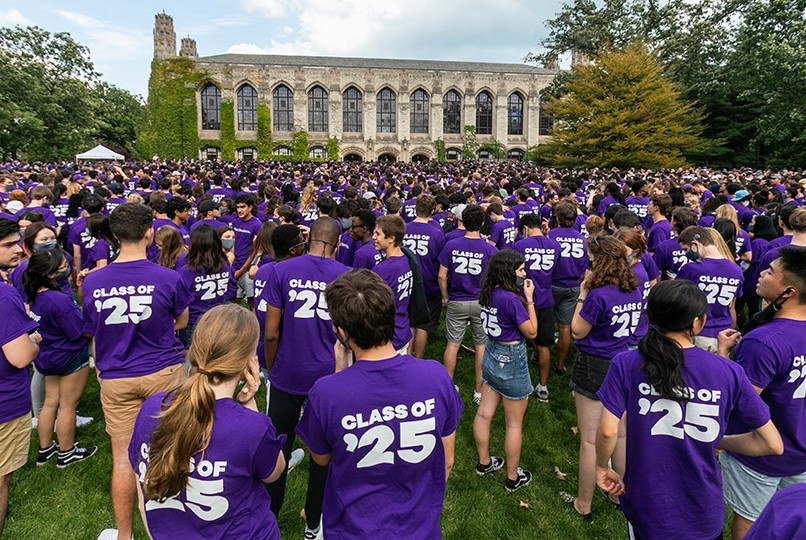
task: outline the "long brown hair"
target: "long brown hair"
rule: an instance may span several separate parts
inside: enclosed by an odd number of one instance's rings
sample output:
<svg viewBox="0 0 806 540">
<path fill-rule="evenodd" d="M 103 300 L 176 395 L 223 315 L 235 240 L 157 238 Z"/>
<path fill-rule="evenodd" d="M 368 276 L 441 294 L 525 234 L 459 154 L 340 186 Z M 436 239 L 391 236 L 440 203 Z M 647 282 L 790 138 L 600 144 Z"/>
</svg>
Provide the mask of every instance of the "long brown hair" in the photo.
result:
<svg viewBox="0 0 806 540">
<path fill-rule="evenodd" d="M 191 458 L 194 454 L 205 451 L 209 445 L 214 420 L 215 396 L 211 384 L 217 384 L 235 377 L 239 377 L 255 353 L 259 337 L 259 325 L 252 312 L 235 304 L 226 304 L 215 307 L 204 314 L 197 324 L 188 354 L 189 362 L 199 370 L 171 395 L 170 404 L 165 407 L 168 397 L 163 402 L 164 409 L 159 415 L 160 423 L 152 435 L 149 453 L 149 463 L 144 480 L 144 491 L 146 500 L 162 500 L 179 492 L 187 486 Z"/>
<path fill-rule="evenodd" d="M 624 291 L 633 291 L 637 289 L 638 285 L 637 279 L 626 258 L 626 246 L 622 241 L 612 236 L 595 235 L 588 238 L 587 245 L 588 253 L 594 261 L 590 276 L 587 281 L 589 290 L 609 285 L 613 285 Z"/>
<path fill-rule="evenodd" d="M 178 230 L 169 225 L 164 225 L 157 230 L 155 236 L 155 243 L 158 239 L 161 242 L 160 253 L 157 261 L 159 265 L 168 268 L 175 269 L 177 261 L 180 255 L 188 250 L 187 249 Z"/>
</svg>

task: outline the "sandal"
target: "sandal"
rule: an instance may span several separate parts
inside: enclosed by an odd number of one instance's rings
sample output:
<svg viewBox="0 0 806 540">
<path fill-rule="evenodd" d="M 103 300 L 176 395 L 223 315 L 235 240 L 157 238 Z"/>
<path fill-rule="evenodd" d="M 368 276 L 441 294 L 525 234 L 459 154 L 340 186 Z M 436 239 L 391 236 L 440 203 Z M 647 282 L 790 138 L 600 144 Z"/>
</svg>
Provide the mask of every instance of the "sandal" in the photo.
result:
<svg viewBox="0 0 806 540">
<path fill-rule="evenodd" d="M 619 498 L 612 495 L 599 488 L 599 490 L 607 499 L 617 510 L 621 510 L 621 506 Z"/>
<path fill-rule="evenodd" d="M 562 501 L 571 505 L 573 509 L 585 522 L 590 523 L 592 522 L 592 513 L 583 514 L 577 509 L 575 504 L 577 499 L 577 497 L 570 494 L 570 493 L 563 491 L 562 490 L 559 494 Z"/>
</svg>

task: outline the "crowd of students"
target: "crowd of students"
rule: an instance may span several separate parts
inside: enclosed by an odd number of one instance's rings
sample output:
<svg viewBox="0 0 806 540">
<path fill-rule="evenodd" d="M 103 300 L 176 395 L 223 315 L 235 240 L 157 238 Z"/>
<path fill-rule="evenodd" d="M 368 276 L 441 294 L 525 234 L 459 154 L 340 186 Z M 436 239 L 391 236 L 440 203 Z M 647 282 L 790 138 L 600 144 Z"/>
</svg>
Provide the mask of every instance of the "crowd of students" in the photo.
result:
<svg viewBox="0 0 806 540">
<path fill-rule="evenodd" d="M 32 413 L 38 418 L 38 466 L 66 467 L 91 458 L 98 448 L 76 444 L 77 406 L 92 371 L 97 378 L 113 462 L 111 489 L 116 528 L 102 531 L 99 539 L 130 539 L 136 500 L 152 537 L 276 538 L 288 471 L 304 454 L 294 448 L 297 434 L 310 454 L 305 506 L 305 538 L 359 538 L 385 533 L 402 538 L 439 538 L 440 516 L 465 394 L 475 406 L 473 428 L 479 476 L 505 469 L 504 491 L 527 487 L 541 456 L 520 455 L 528 397 L 547 403 L 560 388 L 572 342 L 576 349 L 570 380 L 580 437 L 578 492 L 559 494 L 587 522 L 597 485 L 624 513 L 630 538 L 720 538 L 727 504 L 733 510 L 733 537 L 792 538 L 806 531 L 791 515 L 793 507 L 806 508 L 804 490 L 788 485 L 806 483 L 806 214 L 801 207 L 806 176 L 792 171 L 555 171 L 520 162 L 378 163 L 185 162 L 91 166 L 11 162 L 0 167 L 0 351 L 0 533 L 5 516 L 12 473 L 27 462 Z M 475 378 L 473 388 L 459 388 L 452 380 L 470 326 Z M 444 319 L 445 339 L 442 362 L 421 360 Z M 505 417 L 503 456 L 496 456 L 491 424 L 500 404 Z M 267 411 L 258 412 L 253 396 L 266 385 Z"/>
</svg>

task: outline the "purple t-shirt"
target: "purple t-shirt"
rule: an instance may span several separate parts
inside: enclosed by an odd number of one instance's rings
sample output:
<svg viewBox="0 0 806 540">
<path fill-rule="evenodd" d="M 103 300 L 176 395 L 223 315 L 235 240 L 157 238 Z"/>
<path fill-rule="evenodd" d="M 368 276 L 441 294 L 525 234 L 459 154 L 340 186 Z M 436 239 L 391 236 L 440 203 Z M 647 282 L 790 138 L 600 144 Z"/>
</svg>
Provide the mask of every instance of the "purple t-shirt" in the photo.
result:
<svg viewBox="0 0 806 540">
<path fill-rule="evenodd" d="M 535 287 L 533 297 L 536 309 L 546 308 L 554 306 L 554 300 L 551 289 L 553 273 L 556 264 L 560 257 L 562 249 L 559 243 L 545 236 L 531 236 L 518 241 L 514 246 L 514 250 L 522 254 L 525 260 L 526 277 L 532 280 Z"/>
<path fill-rule="evenodd" d="M 60 291 L 46 290 L 37 294 L 29 310 L 29 316 L 39 324 L 39 332 L 42 337 L 39 352 L 34 362 L 38 371 L 44 375 L 59 375 L 69 364 L 75 360 L 81 350 L 87 346 L 88 340 L 83 334 L 83 320 L 81 312 L 73 297 L 67 295 Z"/>
<path fill-rule="evenodd" d="M 307 254 L 277 263 L 269 277 L 264 290 L 267 305 L 283 310 L 280 329 L 280 335 L 274 362 L 269 377 L 272 385 L 289 394 L 305 395 L 318 379 L 335 371 L 334 345 L 336 340 L 326 303 L 324 293 L 328 284 L 350 269 L 334 260 Z"/>
<path fill-rule="evenodd" d="M 353 257 L 352 266 L 356 269 L 372 269 L 384 259 L 384 254 L 378 251 L 375 246 L 374 241 L 372 240 L 363 245 L 359 242 L 353 243 Z"/>
<path fill-rule="evenodd" d="M 714 259 L 706 258 L 696 262 L 691 262 L 682 267 L 678 272 L 677 279 L 687 279 L 696 284 L 706 295 L 708 302 L 708 307 L 706 323 L 700 335 L 707 337 L 716 338 L 720 331 L 731 327 L 733 323 L 730 310 L 731 305 L 735 298 L 741 296 L 744 277 L 740 267 L 733 262 L 726 259 Z"/>
<path fill-rule="evenodd" d="M 480 238 L 470 238 L 464 237 L 448 241 L 439 256 L 439 264 L 448 269 L 448 285 L 449 299 L 453 301 L 467 301 L 478 300 L 484 272 L 491 257 L 497 252 L 496 248 Z"/>
<path fill-rule="evenodd" d="M 646 227 L 648 212 L 649 197 L 642 197 L 630 196 L 625 199 L 628 209 L 636 214 L 639 218 L 639 223 L 642 227 Z"/>
<path fill-rule="evenodd" d="M 412 334 L 409 322 L 408 308 L 413 286 L 413 275 L 408 258 L 404 255 L 388 258 L 371 269 L 382 278 L 392 290 L 394 294 L 396 307 L 395 322 L 395 331 L 393 341 L 394 348 L 398 350 L 405 346 L 412 338 Z"/>
<path fill-rule="evenodd" d="M 586 241 L 583 234 L 571 228 L 559 228 L 550 230 L 548 236 L 560 245 L 560 254 L 552 273 L 552 285 L 565 288 L 575 288 L 579 286 L 580 280 L 587 268 L 588 260 L 586 249 Z"/>
<path fill-rule="evenodd" d="M 329 539 L 347 539 L 377 537 L 419 540 L 440 538 L 440 518 L 445 492 L 445 455 L 441 439 L 456 431 L 463 405 L 444 367 L 438 362 L 400 355 L 380 361 L 359 361 L 345 370 L 319 380 L 310 391 L 308 402 L 296 432 L 313 453 L 332 455 L 325 491 L 323 511 L 323 527 Z"/>
<path fill-rule="evenodd" d="M 95 338 L 95 361 L 101 378 L 116 378 L 137 377 L 151 374 L 173 365 L 184 362 L 184 348 L 174 332 L 174 322 L 188 307 L 192 299 L 192 294 L 185 285 L 179 273 L 144 260 L 127 262 L 114 262 L 87 276 L 83 284 L 84 297 L 83 302 L 84 332 Z"/>
<path fill-rule="evenodd" d="M 675 279 L 681 267 L 688 263 L 688 258 L 676 239 L 670 239 L 660 244 L 656 249 L 653 255 L 654 262 L 661 273 L 662 279 Z"/>
<path fill-rule="evenodd" d="M 519 297 L 513 293 L 496 287 L 491 294 L 490 306 L 481 306 L 481 322 L 488 338 L 500 342 L 507 342 L 520 341 L 525 338 L 518 328 L 521 324 L 529 320 L 529 315 Z"/>
<path fill-rule="evenodd" d="M 253 217 L 246 221 L 237 217 L 231 221 L 231 226 L 235 233 L 235 257 L 233 267 L 235 271 L 239 270 L 246 262 L 252 250 L 254 238 L 257 236 L 262 224 L 257 218 Z"/>
<path fill-rule="evenodd" d="M 25 212 L 36 212 L 42 215 L 45 223 L 55 228 L 58 227 L 56 216 L 54 214 L 49 208 L 41 206 L 29 206 L 21 209 L 17 212 L 14 217 L 16 222 Z"/>
<path fill-rule="evenodd" d="M 698 219 L 697 226 L 709 228 L 712 227 L 715 220 L 716 219 L 714 215 L 705 215 Z"/>
<path fill-rule="evenodd" d="M 523 216 L 533 214 L 535 213 L 535 208 L 527 203 L 522 203 L 512 206 L 510 210 L 514 213 L 515 217 L 515 223 L 516 230 L 520 230 L 520 220 Z"/>
<path fill-rule="evenodd" d="M 643 292 L 640 286 L 633 291 L 623 291 L 614 285 L 606 285 L 589 291 L 586 297 L 579 315 L 593 326 L 590 331 L 584 338 L 575 341 L 576 348 L 589 355 L 605 358 L 612 358 L 617 354 L 626 350 L 631 341 L 632 335 L 636 332 L 643 309 Z"/>
<path fill-rule="evenodd" d="M 784 445 L 784 455 L 755 457 L 739 455 L 733 456 L 748 467 L 767 476 L 779 477 L 800 474 L 806 471 L 806 322 L 777 318 L 759 327 L 742 337 L 734 352 L 735 361 L 743 367 L 751 383 L 758 388 L 764 388 L 761 397 L 769 406 L 773 422 L 780 432 Z M 728 433 L 741 433 L 747 431 L 746 426 L 732 423 Z"/>
<path fill-rule="evenodd" d="M 145 501 L 144 509 L 148 528 L 154 539 L 196 538 L 215 539 L 245 538 L 267 540 L 279 540 L 280 534 L 275 517 L 270 510 L 270 499 L 262 480 L 272 475 L 286 435 L 277 435 L 269 417 L 236 404 L 232 399 L 218 399 L 215 403 L 213 424 L 208 447 L 191 458 L 191 470 L 186 488 L 163 501 Z M 166 393 L 158 393 L 146 399 L 137 417 L 128 450 L 129 461 L 142 488 L 149 461 L 148 456 L 152 436 L 159 424 L 159 416 Z"/>
<path fill-rule="evenodd" d="M 237 286 L 232 269 L 227 263 L 220 272 L 209 274 L 203 270 L 201 272 L 192 270 L 185 264 L 178 270 L 186 287 L 193 295 L 189 308 L 189 326 L 195 325 L 204 313 L 217 306 L 233 300 L 237 292 Z"/>
<path fill-rule="evenodd" d="M 260 329 L 260 338 L 258 344 L 257 351 L 258 361 L 261 368 L 266 369 L 264 344 L 265 334 L 265 327 L 267 310 L 266 285 L 270 276 L 273 272 L 275 263 L 260 266 L 254 277 L 254 295 L 255 314 L 259 323 Z"/>
<path fill-rule="evenodd" d="M 105 239 L 98 239 L 93 246 L 89 249 L 88 254 L 87 266 L 89 269 L 93 269 L 99 261 L 104 260 L 108 262 L 113 257 L 115 252 L 110 244 Z"/>
<path fill-rule="evenodd" d="M 513 223 L 506 219 L 502 219 L 492 225 L 490 232 L 489 238 L 495 245 L 497 249 L 512 249 L 517 235 L 517 229 Z"/>
<path fill-rule="evenodd" d="M 722 531 L 725 513 L 722 495 L 722 481 L 714 451 L 724 435 L 729 417 L 740 417 L 754 430 L 770 420 L 769 412 L 748 381 L 741 368 L 730 361 L 695 347 L 684 349 L 683 379 L 695 393 L 690 401 L 680 402 L 658 397 L 642 368 L 644 358 L 639 351 L 624 352 L 613 358 L 607 375 L 597 395 L 606 409 L 619 418 L 626 412 L 628 426 L 626 448 L 628 465 L 623 478 L 627 490 L 621 498 L 622 509 L 627 519 L 641 537 L 663 540 L 676 540 L 682 537 L 705 540 L 718 537 Z"/>
<path fill-rule="evenodd" d="M 668 220 L 662 220 L 653 224 L 649 230 L 647 237 L 647 248 L 648 252 L 653 253 L 660 244 L 670 239 L 672 231 Z"/>
<path fill-rule="evenodd" d="M 27 315 L 21 298 L 13 287 L 4 283 L 0 283 L 0 303 L 3 307 L 3 315 L 0 319 L 0 423 L 15 419 L 31 411 L 30 378 L 28 367 L 17 368 L 10 363 L 3 352 L 1 347 L 23 335 L 36 330 L 38 324 Z"/>
<path fill-rule="evenodd" d="M 751 251 L 751 243 L 749 235 L 747 231 L 740 229 L 737 233 L 735 243 L 737 256 L 740 256 L 747 252 Z"/>
<path fill-rule="evenodd" d="M 467 232 L 466 229 L 457 228 L 445 234 L 445 238 L 446 242 L 459 238 L 464 238 Z"/>
<path fill-rule="evenodd" d="M 770 248 L 776 248 L 786 246 L 791 244 L 792 239 L 792 235 L 785 235 L 772 240 L 769 245 Z"/>
<path fill-rule="evenodd" d="M 438 282 L 438 276 L 439 264 L 438 257 L 445 245 L 445 236 L 441 229 L 433 226 L 432 222 L 426 223 L 412 222 L 406 225 L 406 233 L 402 244 L 416 254 L 420 266 L 425 294 L 428 299 L 439 297 L 440 293 Z"/>
<path fill-rule="evenodd" d="M 416 199 L 412 199 L 405 201 L 402 205 L 400 214 L 406 224 L 413 222 L 417 217 L 416 212 Z"/>
<path fill-rule="evenodd" d="M 68 235 L 68 243 L 72 246 L 79 246 L 79 250 L 81 258 L 81 266 L 80 270 L 91 269 L 90 265 L 90 250 L 94 245 L 97 239 L 90 234 L 86 227 L 86 217 L 80 217 L 71 225 Z"/>
<path fill-rule="evenodd" d="M 761 514 L 745 536 L 743 540 L 788 540 L 806 537 L 806 516 L 803 511 L 806 507 L 806 483 L 791 485 L 784 489 L 777 492 L 767 504 Z"/>
</svg>

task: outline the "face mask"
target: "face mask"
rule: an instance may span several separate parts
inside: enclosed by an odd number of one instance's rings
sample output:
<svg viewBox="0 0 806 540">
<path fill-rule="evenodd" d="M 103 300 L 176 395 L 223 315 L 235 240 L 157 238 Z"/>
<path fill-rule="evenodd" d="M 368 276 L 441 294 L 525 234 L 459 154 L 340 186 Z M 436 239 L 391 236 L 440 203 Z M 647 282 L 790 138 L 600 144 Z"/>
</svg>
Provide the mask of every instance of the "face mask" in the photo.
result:
<svg viewBox="0 0 806 540">
<path fill-rule="evenodd" d="M 225 250 L 229 250 L 233 248 L 234 246 L 235 240 L 233 239 L 221 239 L 222 245 Z"/>
<path fill-rule="evenodd" d="M 787 299 L 782 299 L 783 295 L 789 292 L 791 288 L 788 288 L 765 308 L 757 313 L 741 328 L 740 332 L 744 335 L 756 328 L 772 320 L 777 312 L 779 311 Z"/>
<path fill-rule="evenodd" d="M 524 284 L 525 280 L 525 277 L 516 275 L 515 279 L 515 283 L 518 288 L 522 288 Z"/>
<path fill-rule="evenodd" d="M 747 200 L 743 201 L 742 200 L 741 204 L 746 207 L 748 207 L 750 203 L 750 201 L 745 201 Z"/>
<path fill-rule="evenodd" d="M 693 262 L 698 262 L 702 258 L 699 253 L 694 251 L 690 248 L 686 251 L 685 255 L 688 259 L 689 260 Z"/>
<path fill-rule="evenodd" d="M 47 251 L 56 248 L 58 242 L 54 240 L 38 244 L 34 244 L 33 251 L 36 252 Z"/>
<path fill-rule="evenodd" d="M 340 218 L 341 225 L 344 230 L 348 230 L 352 225 L 352 220 L 349 218 Z"/>
<path fill-rule="evenodd" d="M 334 329 L 334 332 L 339 343 L 347 349 L 350 350 L 350 347 L 348 342 L 349 338 L 349 336 L 346 331 L 342 331 L 344 332 L 344 338 L 341 337 L 338 331 Z"/>
<path fill-rule="evenodd" d="M 61 282 L 67 279 L 70 274 L 70 270 L 71 269 L 67 268 L 66 269 L 58 273 L 54 276 L 54 280 L 57 282 Z"/>
<path fill-rule="evenodd" d="M 635 255 L 631 254 L 626 256 L 626 261 L 627 259 L 628 264 L 632 264 L 635 258 Z"/>
</svg>

